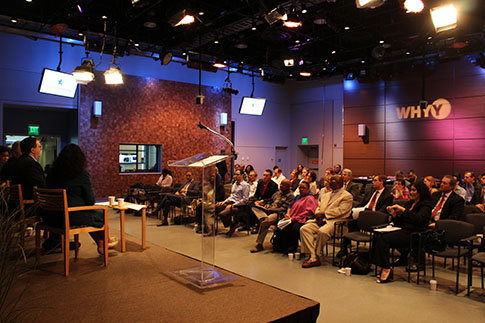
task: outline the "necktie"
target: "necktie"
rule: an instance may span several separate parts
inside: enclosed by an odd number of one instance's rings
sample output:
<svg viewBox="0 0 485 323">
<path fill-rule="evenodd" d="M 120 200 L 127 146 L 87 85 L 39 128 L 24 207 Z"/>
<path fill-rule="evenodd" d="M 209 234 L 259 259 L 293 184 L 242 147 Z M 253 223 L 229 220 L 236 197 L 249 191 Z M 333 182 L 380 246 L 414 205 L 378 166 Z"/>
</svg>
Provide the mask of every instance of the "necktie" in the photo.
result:
<svg viewBox="0 0 485 323">
<path fill-rule="evenodd" d="M 435 217 L 437 214 L 441 209 L 444 202 L 445 196 L 444 192 L 439 202 L 433 211 L 431 215 L 431 220 L 435 219 Z"/>
<path fill-rule="evenodd" d="M 373 196 L 370 202 L 368 207 L 369 209 L 374 210 L 374 207 L 377 199 L 378 193 L 379 195 L 378 191 L 376 191 Z"/>
</svg>

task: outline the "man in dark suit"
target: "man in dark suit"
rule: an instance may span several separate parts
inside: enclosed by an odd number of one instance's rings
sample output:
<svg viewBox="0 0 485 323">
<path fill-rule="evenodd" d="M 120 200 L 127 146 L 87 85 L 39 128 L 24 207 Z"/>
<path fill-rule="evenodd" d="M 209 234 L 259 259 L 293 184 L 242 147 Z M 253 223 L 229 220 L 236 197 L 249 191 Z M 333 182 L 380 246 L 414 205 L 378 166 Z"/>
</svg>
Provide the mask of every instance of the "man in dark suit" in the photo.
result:
<svg viewBox="0 0 485 323">
<path fill-rule="evenodd" d="M 450 175 L 445 175 L 442 179 L 440 185 L 440 191 L 433 194 L 431 199 L 432 203 L 431 223 L 430 227 L 435 228 L 435 223 L 441 219 L 464 220 L 464 200 L 458 195 L 454 192 L 454 188 L 456 184 L 456 180 Z"/>
<path fill-rule="evenodd" d="M 479 189 L 475 190 L 474 194 L 470 203 L 470 204 L 475 206 L 476 207 L 482 211 L 480 212 L 485 212 L 485 173 L 480 175 L 480 179 L 481 189 Z"/>
<path fill-rule="evenodd" d="M 168 194 L 164 195 L 160 201 L 156 211 L 157 212 L 161 209 L 163 209 L 163 222 L 156 226 L 161 226 L 168 225 L 168 216 L 171 206 L 181 207 L 188 204 L 195 198 L 199 197 L 201 191 L 200 182 L 193 180 L 192 172 L 188 171 L 185 176 L 187 181 L 177 190 L 175 194 Z"/>
<path fill-rule="evenodd" d="M 387 213 L 386 208 L 391 205 L 393 201 L 393 197 L 389 190 L 385 187 L 386 175 L 379 175 L 373 177 L 373 190 L 367 192 L 364 196 L 363 200 L 357 207 L 353 208 L 352 213 L 352 218 L 357 219 L 360 212 L 366 210 L 377 211 Z"/>
<path fill-rule="evenodd" d="M 469 171 L 465 173 L 464 177 L 464 181 L 461 185 L 466 191 L 465 202 L 467 205 L 471 204 L 471 199 L 472 201 L 473 196 L 477 190 L 481 190 L 481 186 L 476 182 L 476 178 L 474 173 L 470 171 Z"/>
<path fill-rule="evenodd" d="M 360 186 L 359 184 L 352 181 L 352 172 L 351 170 L 346 168 L 342 172 L 342 176 L 344 180 L 344 187 L 351 195 L 352 193 L 353 199 L 354 201 L 358 201 L 358 199 L 360 191 Z"/>
<path fill-rule="evenodd" d="M 258 182 L 255 194 L 250 199 L 250 204 L 263 205 L 270 203 L 272 198 L 273 194 L 278 191 L 278 184 L 272 181 L 272 172 L 270 169 L 266 169 L 263 174 L 263 178 L 260 180 Z"/>
<path fill-rule="evenodd" d="M 43 168 L 38 162 L 42 149 L 42 147 L 39 140 L 34 137 L 29 137 L 22 140 L 20 144 L 22 155 L 16 162 L 13 170 L 12 179 L 12 184 L 21 184 L 23 196 L 24 199 L 33 199 L 33 186 L 41 187 L 45 187 L 45 174 Z"/>
<path fill-rule="evenodd" d="M 358 219 L 360 212 L 366 210 L 382 212 L 387 213 L 386 208 L 392 204 L 393 200 L 393 196 L 385 186 L 386 176 L 384 175 L 379 175 L 373 177 L 373 190 L 369 191 L 365 194 L 362 202 L 356 207 L 352 209 L 352 215 L 351 215 L 353 219 Z M 350 244 L 350 240 L 345 238 L 342 244 L 342 250 L 338 251 L 337 257 L 342 257 L 348 253 L 348 247 Z M 348 227 L 349 232 L 355 231 L 357 229 L 355 224 Z"/>
</svg>

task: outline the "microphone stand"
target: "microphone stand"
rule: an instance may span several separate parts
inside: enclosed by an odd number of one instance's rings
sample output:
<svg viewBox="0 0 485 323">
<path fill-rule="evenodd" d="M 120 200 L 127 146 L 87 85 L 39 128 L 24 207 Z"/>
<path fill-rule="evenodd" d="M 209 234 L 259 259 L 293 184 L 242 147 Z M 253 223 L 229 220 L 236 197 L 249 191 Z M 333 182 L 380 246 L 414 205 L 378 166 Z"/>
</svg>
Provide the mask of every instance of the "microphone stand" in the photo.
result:
<svg viewBox="0 0 485 323">
<path fill-rule="evenodd" d="M 210 132 L 226 141 L 231 147 L 231 155 L 234 160 L 237 160 L 237 154 L 235 151 L 233 143 L 227 138 L 221 134 L 211 129 L 203 124 L 199 121 L 198 126 L 200 129 L 204 129 Z"/>
</svg>

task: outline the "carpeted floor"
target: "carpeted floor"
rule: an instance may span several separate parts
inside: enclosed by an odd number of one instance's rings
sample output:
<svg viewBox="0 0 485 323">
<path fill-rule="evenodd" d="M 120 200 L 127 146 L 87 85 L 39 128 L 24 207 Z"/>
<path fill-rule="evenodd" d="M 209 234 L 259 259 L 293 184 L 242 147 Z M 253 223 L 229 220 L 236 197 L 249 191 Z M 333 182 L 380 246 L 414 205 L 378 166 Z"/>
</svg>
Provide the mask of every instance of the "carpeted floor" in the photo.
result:
<svg viewBox="0 0 485 323">
<path fill-rule="evenodd" d="M 13 294 L 23 293 L 18 305 L 22 310 L 21 322 L 52 322 L 267 322 L 282 319 L 289 322 L 306 321 L 309 314 L 315 320 L 319 310 L 319 303 L 237 275 L 237 279 L 226 285 L 209 289 L 202 290 L 173 278 L 169 271 L 196 266 L 199 262 L 149 243 L 147 249 L 142 251 L 138 241 L 128 235 L 127 248 L 128 252 L 122 253 L 116 250 L 110 250 L 108 267 L 104 269 L 102 258 L 97 255 L 94 243 L 87 235 L 81 235 L 80 257 L 76 262 L 71 250 L 70 275 L 67 279 L 63 275 L 62 253 L 43 255 L 39 268 L 28 271 L 20 280 Z"/>
</svg>

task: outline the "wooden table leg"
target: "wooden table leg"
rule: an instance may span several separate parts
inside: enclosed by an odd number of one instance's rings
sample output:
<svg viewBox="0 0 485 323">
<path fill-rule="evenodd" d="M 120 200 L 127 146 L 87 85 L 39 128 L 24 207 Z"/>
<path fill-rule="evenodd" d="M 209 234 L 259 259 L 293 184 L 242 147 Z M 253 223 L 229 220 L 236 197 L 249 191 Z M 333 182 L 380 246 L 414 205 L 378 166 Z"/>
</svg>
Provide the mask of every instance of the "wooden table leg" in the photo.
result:
<svg viewBox="0 0 485 323">
<path fill-rule="evenodd" d="M 146 247 L 146 208 L 143 208 L 142 211 L 142 249 L 145 249 Z"/>
<path fill-rule="evenodd" d="M 125 211 L 124 209 L 120 209 L 120 226 L 121 244 L 121 252 L 125 252 L 126 251 L 125 232 Z"/>
</svg>

